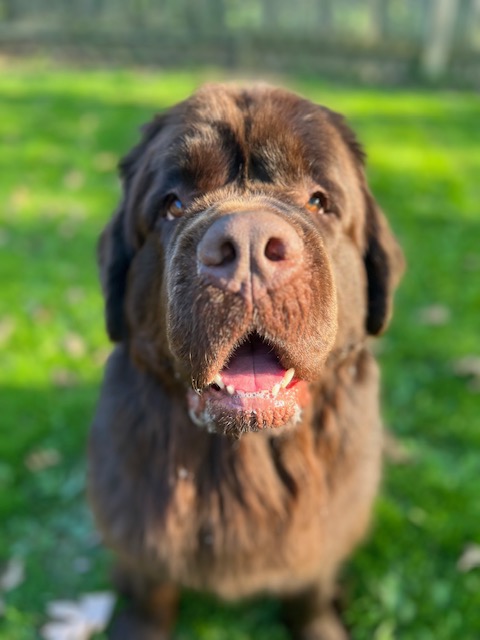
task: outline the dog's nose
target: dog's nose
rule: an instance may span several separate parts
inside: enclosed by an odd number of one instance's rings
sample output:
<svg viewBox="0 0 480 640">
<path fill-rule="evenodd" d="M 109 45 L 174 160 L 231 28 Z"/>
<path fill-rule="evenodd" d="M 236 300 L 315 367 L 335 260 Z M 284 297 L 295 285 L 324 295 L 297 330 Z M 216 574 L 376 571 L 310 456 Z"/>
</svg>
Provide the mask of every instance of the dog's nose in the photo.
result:
<svg viewBox="0 0 480 640">
<path fill-rule="evenodd" d="M 256 279 L 260 280 L 261 285 L 269 289 L 280 287 L 287 283 L 302 267 L 304 247 L 302 240 L 293 226 L 273 212 L 262 211 L 260 212 L 241 212 L 225 215 L 214 221 L 204 234 L 197 248 L 198 271 L 223 288 L 233 291 L 238 291 Z"/>
</svg>

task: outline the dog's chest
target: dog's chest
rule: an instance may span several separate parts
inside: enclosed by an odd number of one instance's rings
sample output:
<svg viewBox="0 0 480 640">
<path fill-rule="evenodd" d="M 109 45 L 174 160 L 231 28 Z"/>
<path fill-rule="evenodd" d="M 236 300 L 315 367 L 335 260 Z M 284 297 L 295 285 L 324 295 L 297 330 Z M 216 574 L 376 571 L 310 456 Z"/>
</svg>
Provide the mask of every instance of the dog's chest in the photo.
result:
<svg viewBox="0 0 480 640">
<path fill-rule="evenodd" d="M 288 457 L 272 452 L 271 446 L 252 433 L 256 441 L 241 443 L 237 452 L 216 452 L 224 457 L 222 463 L 209 467 L 204 459 L 201 465 L 178 464 L 170 475 L 170 498 L 163 516 L 156 525 L 147 529 L 147 545 L 155 554 L 161 570 L 168 578 L 188 587 L 214 591 L 227 598 L 247 595 L 261 588 L 272 591 L 285 586 L 285 577 L 295 575 L 301 578 L 319 564 L 322 544 L 326 492 L 322 474 L 300 450 L 290 451 Z"/>
</svg>

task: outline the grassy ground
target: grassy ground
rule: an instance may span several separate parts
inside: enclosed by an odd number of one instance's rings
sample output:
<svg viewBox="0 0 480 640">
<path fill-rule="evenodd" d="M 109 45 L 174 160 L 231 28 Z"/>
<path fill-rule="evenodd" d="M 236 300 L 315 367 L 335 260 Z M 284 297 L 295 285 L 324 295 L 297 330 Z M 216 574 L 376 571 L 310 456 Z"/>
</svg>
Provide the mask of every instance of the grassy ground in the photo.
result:
<svg viewBox="0 0 480 640">
<path fill-rule="evenodd" d="M 108 344 L 105 337 L 94 259 L 95 238 L 116 203 L 118 188 L 114 170 L 117 159 L 137 138 L 137 127 L 154 112 L 185 96 L 209 74 L 108 71 L 75 71 L 3 63 L 0 79 L 0 176 L 1 215 L 0 378 L 0 562 L 17 558 L 25 564 L 24 582 L 4 595 L 5 607 L 0 623 L 1 640 L 35 639 L 48 601 L 108 587 L 108 558 L 99 546 L 84 501 L 84 446 Z M 345 569 L 344 584 L 349 604 L 346 615 L 357 639 L 466 640 L 480 637 L 480 568 L 460 573 L 456 564 L 467 543 L 480 543 L 479 455 L 480 445 L 480 361 L 457 362 L 467 356 L 479 356 L 480 272 L 480 100 L 472 94 L 437 93 L 349 88 L 298 79 L 289 84 L 309 96 L 347 114 L 368 148 L 370 182 L 404 246 L 410 268 L 398 296 L 394 324 L 381 343 L 386 421 L 407 452 L 408 463 L 388 466 L 371 538 Z M 273 602 L 231 608 L 189 594 L 183 602 L 178 637 L 182 640 L 286 640 Z"/>
</svg>

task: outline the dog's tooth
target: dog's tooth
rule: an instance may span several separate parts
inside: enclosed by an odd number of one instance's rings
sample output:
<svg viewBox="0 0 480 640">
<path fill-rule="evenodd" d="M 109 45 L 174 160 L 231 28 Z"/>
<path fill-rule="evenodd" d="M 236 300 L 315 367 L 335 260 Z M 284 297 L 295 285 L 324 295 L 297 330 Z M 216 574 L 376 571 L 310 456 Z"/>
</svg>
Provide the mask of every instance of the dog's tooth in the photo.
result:
<svg viewBox="0 0 480 640">
<path fill-rule="evenodd" d="M 295 372 L 294 368 L 289 368 L 284 375 L 284 377 L 280 383 L 282 388 L 286 388 L 293 378 L 295 373 Z"/>
<path fill-rule="evenodd" d="M 218 374 L 214 377 L 213 382 L 213 383 L 217 385 L 220 389 L 224 389 L 225 387 L 225 385 L 222 379 L 220 374 Z"/>
<path fill-rule="evenodd" d="M 271 390 L 273 397 L 276 397 L 278 394 L 280 390 L 281 386 L 280 384 L 275 384 Z"/>
<path fill-rule="evenodd" d="M 233 385 L 227 385 L 226 388 L 227 392 L 231 395 L 233 395 L 235 391 L 235 389 Z"/>
</svg>

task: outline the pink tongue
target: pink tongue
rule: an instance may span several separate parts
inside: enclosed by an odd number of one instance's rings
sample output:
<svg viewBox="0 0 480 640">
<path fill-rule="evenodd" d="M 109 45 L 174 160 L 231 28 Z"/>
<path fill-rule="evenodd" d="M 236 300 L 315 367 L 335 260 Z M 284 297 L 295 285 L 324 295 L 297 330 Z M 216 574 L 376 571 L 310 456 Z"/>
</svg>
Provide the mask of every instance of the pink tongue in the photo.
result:
<svg viewBox="0 0 480 640">
<path fill-rule="evenodd" d="M 225 385 L 231 385 L 237 390 L 248 392 L 252 392 L 264 390 L 270 390 L 273 386 L 281 381 L 285 373 L 271 347 L 260 341 L 254 341 L 252 342 L 247 342 L 236 350 L 229 363 L 221 373 Z"/>
</svg>

